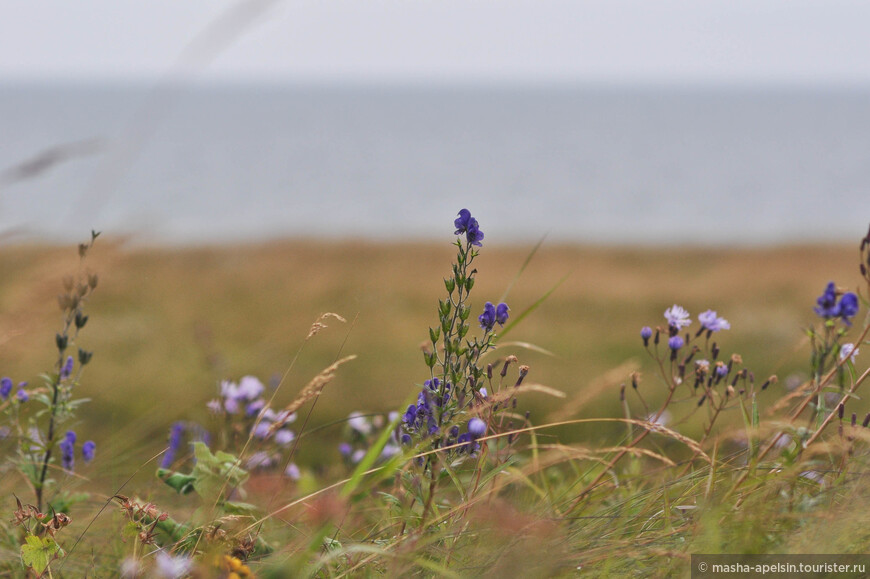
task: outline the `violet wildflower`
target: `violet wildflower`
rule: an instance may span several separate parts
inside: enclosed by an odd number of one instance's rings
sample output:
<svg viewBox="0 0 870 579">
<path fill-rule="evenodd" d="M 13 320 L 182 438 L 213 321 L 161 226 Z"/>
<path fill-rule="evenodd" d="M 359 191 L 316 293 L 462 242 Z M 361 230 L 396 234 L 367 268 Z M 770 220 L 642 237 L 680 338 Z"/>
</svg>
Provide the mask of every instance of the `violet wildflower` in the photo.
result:
<svg viewBox="0 0 870 579">
<path fill-rule="evenodd" d="M 486 302 L 484 306 L 484 311 L 479 317 L 479 321 L 481 328 L 488 332 L 492 330 L 496 322 L 496 307 L 490 302 Z"/>
<path fill-rule="evenodd" d="M 66 362 L 61 370 L 60 375 L 61 379 L 65 379 L 69 377 L 72 373 L 74 365 L 74 360 L 72 356 L 68 356 Z"/>
<path fill-rule="evenodd" d="M 179 421 L 175 423 L 171 426 L 167 449 L 163 457 L 161 464 L 161 468 L 169 468 L 175 460 L 175 456 L 180 448 L 184 431 L 185 430 L 184 423 Z"/>
<path fill-rule="evenodd" d="M 262 394 L 265 389 L 264 385 L 254 376 L 244 376 L 240 381 L 238 385 L 237 392 L 238 397 L 242 398 L 248 401 L 252 401 L 258 398 Z"/>
<path fill-rule="evenodd" d="M 652 330 L 649 326 L 645 326 L 641 328 L 640 335 L 643 340 L 645 348 L 648 346 L 649 340 L 652 336 Z"/>
<path fill-rule="evenodd" d="M 684 346 L 684 342 L 683 338 L 677 335 L 670 338 L 668 342 L 669 347 L 672 351 L 676 351 L 680 349 Z"/>
<path fill-rule="evenodd" d="M 730 323 L 725 319 L 717 316 L 717 312 L 712 310 L 708 310 L 698 315 L 698 319 L 703 329 L 704 329 L 711 333 L 720 331 L 730 329 Z"/>
<path fill-rule="evenodd" d="M 301 478 L 301 473 L 299 467 L 293 462 L 289 463 L 284 471 L 284 476 L 292 480 L 296 481 Z"/>
<path fill-rule="evenodd" d="M 4 400 L 8 399 L 9 396 L 13 387 L 13 383 L 11 379 L 7 377 L 3 377 L 0 381 L 0 399 Z"/>
<path fill-rule="evenodd" d="M 338 446 L 339 453 L 344 457 L 349 457 L 353 450 L 350 444 L 346 442 L 341 442 Z"/>
<path fill-rule="evenodd" d="M 484 233 L 479 229 L 479 225 L 476 219 L 471 216 L 470 212 L 466 208 L 459 211 L 459 217 L 453 222 L 456 228 L 455 235 L 465 234 L 468 243 L 477 246 L 482 246 L 481 242 L 484 238 Z"/>
<path fill-rule="evenodd" d="M 266 469 L 270 467 L 274 464 L 273 458 L 267 453 L 263 451 L 256 451 L 246 460 L 245 467 L 250 470 L 262 469 Z"/>
<path fill-rule="evenodd" d="M 839 304 L 840 311 L 839 314 L 842 319 L 847 325 L 851 325 L 849 318 L 853 317 L 858 313 L 859 307 L 857 296 L 854 292 L 847 292 L 841 296 Z"/>
<path fill-rule="evenodd" d="M 469 433 L 473 439 L 479 438 L 485 435 L 487 429 L 487 425 L 484 421 L 476 417 L 469 420 L 467 427 Z"/>
<path fill-rule="evenodd" d="M 246 406 L 245 412 L 247 416 L 254 416 L 258 414 L 262 410 L 266 403 L 264 399 L 260 398 L 250 403 Z"/>
<path fill-rule="evenodd" d="M 193 562 L 191 558 L 182 555 L 176 556 L 171 555 L 165 551 L 161 550 L 156 557 L 156 570 L 160 577 L 167 579 L 180 579 L 190 574 L 193 568 Z"/>
<path fill-rule="evenodd" d="M 84 443 L 81 450 L 82 456 L 85 462 L 87 463 L 93 460 L 95 453 L 96 445 L 94 441 L 89 440 Z"/>
<path fill-rule="evenodd" d="M 71 472 L 74 467 L 74 447 L 76 439 L 76 435 L 74 431 L 67 431 L 67 432 L 63 440 L 58 444 L 61 451 L 61 458 L 62 468 L 67 471 Z"/>
<path fill-rule="evenodd" d="M 853 363 L 855 362 L 855 359 L 859 353 L 859 349 L 855 347 L 855 345 L 851 343 L 846 343 L 841 346 L 840 351 L 839 357 L 841 361 L 847 360 Z"/>
<path fill-rule="evenodd" d="M 364 436 L 369 434 L 372 429 L 372 425 L 365 415 L 359 412 L 354 412 L 349 415 L 347 422 L 350 428 Z"/>
<path fill-rule="evenodd" d="M 19 403 L 26 403 L 29 399 L 29 395 L 24 388 L 27 382 L 22 382 L 24 383 L 19 384 L 17 392 L 16 397 Z"/>
<path fill-rule="evenodd" d="M 839 316 L 839 307 L 837 303 L 836 288 L 834 282 L 829 282 L 826 287 L 823 293 L 817 300 L 817 305 L 814 309 L 815 313 L 821 317 L 826 318 L 831 318 Z"/>
<path fill-rule="evenodd" d="M 675 304 L 670 308 L 669 308 L 664 312 L 664 316 L 668 322 L 669 326 L 678 330 L 691 324 L 690 314 L 683 308 Z"/>
<path fill-rule="evenodd" d="M 275 442 L 281 446 L 287 446 L 292 443 L 295 439 L 295 435 L 293 431 L 286 429 L 280 429 L 275 434 Z"/>
<path fill-rule="evenodd" d="M 506 303 L 500 303 L 496 308 L 496 321 L 499 325 L 504 326 L 508 319 L 509 315 L 509 308 Z"/>
</svg>

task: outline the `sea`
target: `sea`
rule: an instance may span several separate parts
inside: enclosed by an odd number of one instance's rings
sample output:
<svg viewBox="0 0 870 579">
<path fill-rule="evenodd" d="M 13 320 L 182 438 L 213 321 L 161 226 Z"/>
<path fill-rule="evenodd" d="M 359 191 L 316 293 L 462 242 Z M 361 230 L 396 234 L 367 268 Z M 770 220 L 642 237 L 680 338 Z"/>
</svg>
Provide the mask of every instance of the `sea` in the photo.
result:
<svg viewBox="0 0 870 579">
<path fill-rule="evenodd" d="M 425 240 L 451 240 L 456 212 L 467 207 L 478 220 L 487 244 L 531 243 L 544 237 L 555 242 L 607 245 L 756 246 L 860 240 L 870 223 L 870 87 L 507 85 L 317 85 L 47 82 L 0 85 L 0 243 L 34 240 L 78 241 L 94 229 L 146 245 L 190 245 L 258 242 L 284 238 L 357 239 L 396 243 Z"/>
</svg>

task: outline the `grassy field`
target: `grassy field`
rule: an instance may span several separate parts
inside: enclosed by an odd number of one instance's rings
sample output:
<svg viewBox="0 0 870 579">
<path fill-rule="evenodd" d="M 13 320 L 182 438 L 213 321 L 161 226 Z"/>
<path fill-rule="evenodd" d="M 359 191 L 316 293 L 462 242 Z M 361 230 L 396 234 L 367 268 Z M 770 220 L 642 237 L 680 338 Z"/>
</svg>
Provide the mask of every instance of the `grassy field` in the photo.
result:
<svg viewBox="0 0 870 579">
<path fill-rule="evenodd" d="M 300 444 L 297 461 L 307 473 L 325 473 L 340 459 L 335 447 L 344 432 L 343 420 L 352 411 L 383 413 L 401 408 L 428 376 L 419 345 L 427 339 L 427 328 L 437 323 L 436 306 L 456 248 L 444 244 L 288 241 L 257 245 L 172 249 L 130 247 L 121 240 L 99 239 L 85 266 L 99 275 L 99 284 L 87 308 L 91 318 L 78 345 L 95 352 L 77 393 L 92 400 L 79 414 L 77 429 L 100 443 L 99 493 L 107 496 L 141 464 L 164 447 L 169 423 L 179 418 L 208 422 L 204 403 L 217 396 L 219 381 L 253 374 L 266 382 L 286 376 L 278 395 L 279 403 L 291 400 L 311 377 L 343 355 L 355 354 L 358 358 L 342 366 L 317 402 L 306 428 L 319 433 Z M 531 394 L 520 402 L 535 424 L 571 418 L 622 416 L 618 392 L 633 370 L 642 372 L 641 393 L 653 407 L 667 393 L 641 343 L 640 326 L 664 326 L 663 310 L 677 302 L 695 315 L 710 307 L 730 321 L 732 329 L 717 335 L 724 354 L 738 353 L 760 381 L 775 373 L 781 382 L 758 396 L 771 402 L 783 396 L 788 376 L 808 376 L 809 345 L 801 330 L 818 321 L 811 310 L 828 280 L 853 291 L 860 283 L 856 246 L 796 246 L 755 249 L 573 247 L 544 244 L 516 280 L 531 247 L 500 247 L 492 242 L 474 263 L 479 271 L 473 299 L 473 320 L 485 301 L 508 301 L 516 318 L 553 287 L 553 294 L 509 333 L 489 359 L 494 362 L 512 353 L 531 368 L 528 379 L 565 392 L 566 399 Z M 54 336 L 61 322 L 57 302 L 64 276 L 77 272 L 75 247 L 7 246 L 0 253 L 0 374 L 34 382 L 54 365 Z M 564 443 L 610 444 L 621 426 L 577 425 L 547 431 Z M 348 322 L 327 321 L 329 327 L 305 342 L 311 323 L 323 312 L 340 313 Z M 681 431 L 693 437 L 701 433 L 702 422 L 687 423 Z M 134 481 L 153 480 L 153 469 L 144 469 Z M 689 407 L 677 400 L 672 412 Z M 863 401 L 848 410 L 864 412 Z M 740 422 L 736 412 L 725 421 Z"/>
</svg>

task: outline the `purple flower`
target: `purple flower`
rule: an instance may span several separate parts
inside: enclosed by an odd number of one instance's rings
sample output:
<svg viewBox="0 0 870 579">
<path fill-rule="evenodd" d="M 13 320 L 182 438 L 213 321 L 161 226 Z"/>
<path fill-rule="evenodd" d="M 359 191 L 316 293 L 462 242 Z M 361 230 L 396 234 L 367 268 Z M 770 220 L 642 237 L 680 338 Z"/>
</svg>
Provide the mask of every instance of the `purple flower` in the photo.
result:
<svg viewBox="0 0 870 579">
<path fill-rule="evenodd" d="M 859 353 L 859 349 L 855 347 L 854 343 L 846 343 L 841 346 L 839 357 L 841 361 L 847 359 L 854 364 L 856 358 Z"/>
<path fill-rule="evenodd" d="M 67 471 L 71 472 L 74 467 L 74 447 L 76 439 L 76 435 L 74 431 L 67 431 L 67 432 L 63 440 L 58 444 L 61 451 L 61 458 L 62 468 Z"/>
<path fill-rule="evenodd" d="M 645 326 L 641 328 L 640 334 L 644 342 L 644 346 L 648 346 L 649 339 L 652 337 L 652 330 L 649 326 Z"/>
<path fill-rule="evenodd" d="M 492 330 L 496 322 L 496 307 L 490 302 L 486 302 L 485 304 L 483 313 L 479 317 L 479 321 L 481 328 L 488 332 Z"/>
<path fill-rule="evenodd" d="M 245 412 L 247 416 L 254 416 L 258 414 L 262 410 L 266 403 L 264 399 L 261 398 L 249 403 L 246 407 Z"/>
<path fill-rule="evenodd" d="M 157 576 L 167 579 L 179 579 L 188 575 L 193 570 L 193 560 L 184 555 L 174 556 L 162 550 L 156 555 L 156 571 L 160 574 Z"/>
<path fill-rule="evenodd" d="M 13 383 L 11 379 L 7 377 L 5 377 L 0 380 L 0 398 L 6 400 L 9 396 L 13 387 Z"/>
<path fill-rule="evenodd" d="M 289 463 L 284 472 L 284 476 L 285 476 L 295 481 L 301 479 L 301 473 L 299 467 L 293 462 Z"/>
<path fill-rule="evenodd" d="M 270 467 L 274 464 L 273 458 L 267 453 L 263 451 L 256 451 L 246 460 L 246 468 L 251 470 L 260 469 L 266 469 Z"/>
<path fill-rule="evenodd" d="M 836 288 L 834 282 L 829 282 L 826 287 L 823 293 L 817 300 L 817 305 L 814 309 L 815 313 L 821 317 L 826 318 L 838 317 L 840 310 L 837 303 Z"/>
<path fill-rule="evenodd" d="M 858 299 L 856 293 L 848 292 L 841 296 L 839 304 L 840 311 L 839 314 L 846 324 L 851 325 L 849 318 L 853 317 L 858 313 L 859 307 Z"/>
<path fill-rule="evenodd" d="M 169 468 L 175 460 L 175 456 L 181 445 L 183 435 L 185 428 L 184 423 L 179 421 L 174 423 L 171 427 L 169 437 L 167 450 L 164 454 L 161 464 L 161 468 Z"/>
<path fill-rule="evenodd" d="M 295 435 L 293 431 L 286 429 L 280 429 L 275 434 L 275 441 L 278 445 L 283 446 L 287 446 L 292 443 L 295 438 Z"/>
<path fill-rule="evenodd" d="M 859 306 L 857 295 L 852 292 L 847 292 L 842 295 L 838 302 L 836 288 L 834 282 L 829 282 L 826 287 L 823 293 L 817 300 L 817 305 L 814 309 L 815 313 L 821 317 L 828 319 L 840 317 L 845 324 L 851 325 L 851 318 L 858 314 Z"/>
<path fill-rule="evenodd" d="M 668 322 L 669 326 L 678 329 L 685 327 L 691 324 L 690 314 L 683 308 L 675 304 L 670 308 L 669 308 L 664 312 L 664 316 Z"/>
<path fill-rule="evenodd" d="M 708 310 L 698 315 L 698 319 L 702 326 L 702 328 L 707 330 L 710 332 L 717 332 L 721 330 L 725 330 L 730 329 L 730 323 L 725 319 L 717 316 L 717 312 L 712 310 Z"/>
<path fill-rule="evenodd" d="M 353 450 L 350 444 L 346 442 L 343 442 L 338 445 L 338 449 L 341 455 L 345 457 L 349 457 Z"/>
<path fill-rule="evenodd" d="M 237 397 L 242 398 L 248 401 L 252 401 L 258 398 L 263 392 L 265 388 L 263 384 L 254 376 L 244 376 L 240 381 L 237 390 Z"/>
<path fill-rule="evenodd" d="M 460 210 L 456 219 L 455 218 L 454 224 L 456 228 L 455 234 L 459 235 L 466 232 L 470 221 L 472 218 L 469 210 L 464 208 Z"/>
<path fill-rule="evenodd" d="M 481 242 L 484 238 L 484 233 L 479 229 L 479 225 L 476 219 L 471 216 L 470 212 L 466 208 L 459 211 L 459 217 L 453 222 L 456 228 L 455 235 L 465 234 L 468 243 L 477 246 L 482 246 Z"/>
<path fill-rule="evenodd" d="M 496 308 L 496 312 L 495 314 L 497 323 L 502 326 L 507 322 L 509 315 L 509 307 L 504 303 L 500 303 Z"/>
<path fill-rule="evenodd" d="M 68 378 L 71 374 L 73 369 L 74 361 L 72 356 L 68 356 L 68 357 L 60 373 L 60 378 L 64 379 Z"/>
<path fill-rule="evenodd" d="M 668 344 L 670 349 L 674 351 L 678 350 L 684 346 L 684 341 L 682 337 L 678 336 L 674 336 L 669 339 Z"/>
<path fill-rule="evenodd" d="M 467 427 L 469 433 L 474 440 L 483 436 L 484 436 L 487 430 L 487 425 L 484 421 L 476 417 L 469 420 Z"/>
<path fill-rule="evenodd" d="M 27 392 L 22 385 L 19 385 L 19 388 L 16 394 L 16 398 L 20 403 L 24 403 L 29 400 L 29 396 Z M 25 382 L 21 384 L 26 384 Z"/>
<path fill-rule="evenodd" d="M 83 459 L 87 463 L 94 459 L 96 446 L 95 442 L 89 440 L 84 443 L 81 450 Z"/>
</svg>

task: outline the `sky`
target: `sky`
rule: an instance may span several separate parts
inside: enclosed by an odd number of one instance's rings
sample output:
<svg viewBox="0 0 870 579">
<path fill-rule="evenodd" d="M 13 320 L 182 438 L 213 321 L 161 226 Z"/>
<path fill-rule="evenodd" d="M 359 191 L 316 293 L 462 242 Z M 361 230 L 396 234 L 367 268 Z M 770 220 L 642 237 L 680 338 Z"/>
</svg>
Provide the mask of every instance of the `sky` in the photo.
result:
<svg viewBox="0 0 870 579">
<path fill-rule="evenodd" d="M 870 2 L 863 0 L 245 0 L 150 0 L 146 2 L 127 0 L 5 0 L 0 8 L 0 81 L 35 80 L 131 80 L 179 77 L 224 81 L 458 81 L 585 82 L 870 84 Z"/>
</svg>

